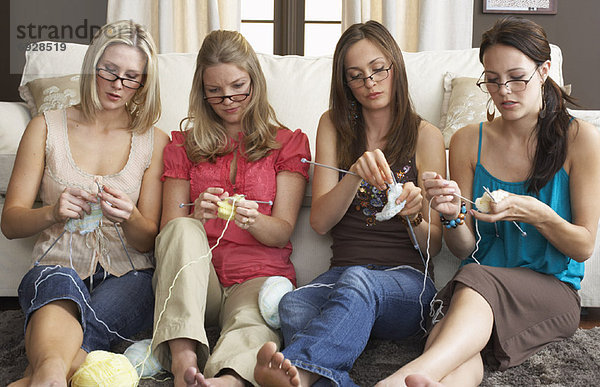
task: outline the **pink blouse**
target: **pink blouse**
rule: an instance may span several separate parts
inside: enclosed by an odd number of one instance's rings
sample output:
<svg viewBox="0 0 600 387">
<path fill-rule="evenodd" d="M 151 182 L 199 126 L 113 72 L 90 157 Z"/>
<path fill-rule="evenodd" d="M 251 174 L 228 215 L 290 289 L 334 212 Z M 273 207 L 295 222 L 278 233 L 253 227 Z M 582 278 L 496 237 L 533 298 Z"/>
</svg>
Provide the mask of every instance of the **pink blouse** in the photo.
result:
<svg viewBox="0 0 600 387">
<path fill-rule="evenodd" d="M 308 164 L 300 161 L 303 157 L 310 160 L 310 151 L 307 136 L 299 129 L 293 132 L 289 129 L 279 128 L 276 139 L 282 146 L 278 149 L 274 149 L 264 158 L 250 163 L 240 152 L 240 142 L 234 142 L 235 148 L 232 152 L 217 159 L 215 163 L 207 162 L 194 163 L 188 159 L 183 143 L 185 134 L 179 131 L 172 131 L 172 141 L 164 148 L 164 170 L 162 179 L 169 178 L 190 180 L 190 194 L 189 201 L 192 202 L 209 187 L 221 187 L 230 194 L 244 194 L 248 200 L 274 201 L 277 189 L 276 175 L 281 171 L 299 172 L 308 181 Z M 281 275 L 286 277 L 295 283 L 295 270 L 289 258 L 293 248 L 290 242 L 283 248 L 265 246 L 254 238 L 248 231 L 240 229 L 231 221 L 220 243 L 212 252 L 212 262 L 222 285 L 226 287 L 257 277 Z M 226 220 L 218 218 L 209 220 L 204 225 L 208 238 L 209 246 L 214 246 L 225 226 Z M 234 156 L 234 152 L 238 152 L 236 182 L 234 186 L 230 180 L 230 166 Z M 258 212 L 271 216 L 272 207 L 267 204 L 259 204 Z M 191 206 L 190 213 L 194 210 Z"/>
</svg>

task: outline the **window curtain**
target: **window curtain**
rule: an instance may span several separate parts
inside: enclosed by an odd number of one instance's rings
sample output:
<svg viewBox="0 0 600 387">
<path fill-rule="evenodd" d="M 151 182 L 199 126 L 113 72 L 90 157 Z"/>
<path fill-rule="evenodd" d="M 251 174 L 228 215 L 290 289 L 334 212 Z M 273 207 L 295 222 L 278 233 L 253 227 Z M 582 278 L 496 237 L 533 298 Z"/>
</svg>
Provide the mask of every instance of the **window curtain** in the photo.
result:
<svg viewBox="0 0 600 387">
<path fill-rule="evenodd" d="M 473 0 L 343 0 L 342 17 L 342 29 L 344 30 L 352 24 L 374 20 L 381 22 L 392 33 L 402 50 L 413 52 L 417 51 L 472 48 L 473 20 Z"/>
<path fill-rule="evenodd" d="M 125 19 L 130 19 L 145 26 L 151 33 L 158 47 L 159 53 L 182 52 L 197 52 L 204 38 L 210 31 L 218 29 L 240 30 L 241 16 L 241 0 L 108 0 L 107 17 L 107 22 Z"/>
</svg>

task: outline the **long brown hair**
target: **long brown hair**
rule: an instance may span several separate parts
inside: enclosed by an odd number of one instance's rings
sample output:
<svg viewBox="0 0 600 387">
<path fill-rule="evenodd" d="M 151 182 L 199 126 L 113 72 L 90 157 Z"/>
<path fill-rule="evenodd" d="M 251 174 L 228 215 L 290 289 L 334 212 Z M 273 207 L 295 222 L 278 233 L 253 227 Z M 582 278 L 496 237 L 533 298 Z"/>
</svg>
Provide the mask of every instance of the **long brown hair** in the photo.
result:
<svg viewBox="0 0 600 387">
<path fill-rule="evenodd" d="M 185 143 L 186 152 L 192 162 L 207 161 L 214 162 L 216 158 L 232 151 L 231 146 L 221 118 L 216 114 L 210 104 L 204 100 L 203 72 L 208 67 L 225 63 L 233 64 L 247 72 L 250 76 L 252 92 L 251 99 L 244 111 L 242 118 L 242 128 L 244 136 L 245 155 L 249 161 L 255 161 L 267 155 L 270 150 L 279 148 L 280 144 L 276 141 L 277 127 L 284 127 L 277 119 L 274 111 L 268 102 L 266 81 L 256 54 L 250 45 L 240 33 L 235 31 L 215 30 L 206 36 L 199 51 L 189 101 L 188 116 L 182 122 L 183 129 L 190 129 L 187 133 Z"/>
<path fill-rule="evenodd" d="M 566 109 L 566 102 L 574 103 L 574 99 L 565 93 L 557 83 L 548 76 L 543 85 L 543 93 L 542 97 L 546 112 L 539 115 L 537 124 L 533 134 L 537 137 L 537 146 L 532 167 L 527 178 L 527 188 L 529 192 L 538 193 L 562 167 L 566 159 L 568 147 L 568 132 L 571 116 Z M 485 50 L 496 44 L 502 44 L 516 48 L 532 60 L 538 67 L 551 59 L 551 49 L 545 32 L 542 27 L 530 20 L 518 17 L 505 17 L 498 20 L 492 28 L 483 34 L 480 47 L 479 58 L 482 64 Z"/>
<path fill-rule="evenodd" d="M 366 141 L 365 124 L 361 112 L 360 105 L 353 95 L 351 90 L 347 84 L 344 63 L 345 56 L 350 46 L 363 39 L 367 39 L 381 50 L 385 57 L 391 61 L 394 92 L 392 100 L 392 111 L 393 117 L 390 129 L 386 137 L 386 145 L 383 151 L 391 165 L 405 157 L 412 157 L 415 152 L 419 126 L 422 118 L 415 112 L 409 97 L 407 79 L 404 61 L 401 51 L 393 37 L 385 27 L 376 21 L 369 21 L 365 23 L 358 23 L 351 26 L 342 34 L 336 46 L 333 59 L 333 67 L 330 100 L 330 115 L 337 134 L 337 160 L 340 168 L 349 168 L 366 149 Z"/>
</svg>

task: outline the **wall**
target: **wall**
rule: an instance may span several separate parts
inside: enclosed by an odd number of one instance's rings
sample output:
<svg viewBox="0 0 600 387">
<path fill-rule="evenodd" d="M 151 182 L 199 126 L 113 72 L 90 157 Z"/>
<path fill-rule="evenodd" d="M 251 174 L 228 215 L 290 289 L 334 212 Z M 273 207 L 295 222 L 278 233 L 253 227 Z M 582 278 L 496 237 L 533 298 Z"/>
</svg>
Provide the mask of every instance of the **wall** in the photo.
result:
<svg viewBox="0 0 600 387">
<path fill-rule="evenodd" d="M 17 89 L 20 82 L 20 71 L 24 64 L 24 48 L 28 41 L 42 39 L 88 44 L 91 40 L 92 26 L 102 26 L 106 23 L 107 0 L 15 0 L 7 1 L 0 1 L 0 50 L 3 54 L 0 60 L 0 101 L 20 101 Z"/>
<path fill-rule="evenodd" d="M 600 36 L 600 0 L 558 0 L 558 9 L 556 15 L 521 15 L 541 25 L 545 30 L 550 42 L 560 46 L 564 58 L 563 69 L 565 84 L 572 84 L 572 96 L 576 97 L 582 109 L 600 110 L 600 79 L 597 74 L 600 69 L 600 46 L 597 41 Z M 483 14 L 483 0 L 474 0 L 473 48 L 479 46 L 482 33 L 493 25 L 495 20 L 503 14 Z"/>
<path fill-rule="evenodd" d="M 559 0 L 557 15 L 525 15 L 544 27 L 551 42 L 560 46 L 564 56 L 563 70 L 566 83 L 572 83 L 572 93 L 578 100 L 582 108 L 600 110 L 600 80 L 596 74 L 600 67 L 600 45 L 596 42 L 600 34 L 600 0 Z M 107 0 L 14 0 L 10 1 L 0 1 L 0 52 L 6 53 L 10 52 L 11 13 L 10 4 L 17 4 L 20 18 L 43 16 L 44 20 L 54 20 L 54 23 L 77 26 L 86 18 L 89 24 L 104 24 L 107 4 Z M 0 60 L 0 101 L 20 101 L 17 90 L 21 75 L 10 73 L 10 57 L 3 54 Z M 478 47 L 482 32 L 489 28 L 500 15 L 496 14 L 482 14 L 483 0 L 474 0 L 473 46 Z M 85 39 L 63 40 L 87 43 Z"/>
</svg>

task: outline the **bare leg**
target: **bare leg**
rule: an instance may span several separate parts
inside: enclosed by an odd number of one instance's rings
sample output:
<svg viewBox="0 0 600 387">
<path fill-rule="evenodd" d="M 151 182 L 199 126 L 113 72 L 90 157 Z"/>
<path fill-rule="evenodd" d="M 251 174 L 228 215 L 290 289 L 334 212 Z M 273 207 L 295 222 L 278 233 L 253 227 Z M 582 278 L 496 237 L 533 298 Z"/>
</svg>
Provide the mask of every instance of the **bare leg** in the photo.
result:
<svg viewBox="0 0 600 387">
<path fill-rule="evenodd" d="M 414 374 L 426 375 L 433 381 L 440 381 L 448 377 L 448 381 L 455 379 L 451 374 L 455 371 L 468 380 L 475 380 L 481 377 L 482 373 L 481 359 L 478 355 L 490 338 L 493 326 L 493 312 L 485 299 L 471 288 L 458 284 L 454 293 L 448 313 L 438 325 L 428 340 L 423 354 L 387 378 L 378 383 L 378 387 L 389 386 L 403 386 L 405 382 L 405 377 Z"/>
<path fill-rule="evenodd" d="M 277 348 L 276 344 L 272 342 L 268 342 L 260 349 L 257 355 L 257 362 L 254 373 L 254 377 L 259 384 L 264 387 L 281 387 L 288 386 L 293 387 L 306 386 L 310 386 L 318 380 L 319 376 L 313 373 L 297 368 L 290 363 L 289 359 L 285 359 L 281 352 L 277 352 Z"/>
<path fill-rule="evenodd" d="M 24 378 L 16 382 L 14 386 L 27 385 L 67 386 L 67 379 L 82 362 L 81 355 L 81 347 L 83 339 L 83 331 L 78 318 L 79 313 L 77 305 L 73 302 L 68 300 L 60 300 L 49 303 L 32 314 L 26 329 L 25 344 L 29 365 Z"/>
<path fill-rule="evenodd" d="M 424 375 L 416 374 L 406 376 L 405 381 L 407 387 L 439 387 L 444 385 L 439 382 L 434 381 Z"/>
<path fill-rule="evenodd" d="M 179 338 L 168 341 L 170 351 L 172 356 L 171 371 L 174 376 L 174 387 L 187 386 L 195 386 L 200 385 L 196 380 L 196 375 L 199 374 L 197 367 L 197 359 L 196 350 L 197 342 L 191 339 L 183 338 Z"/>
</svg>

